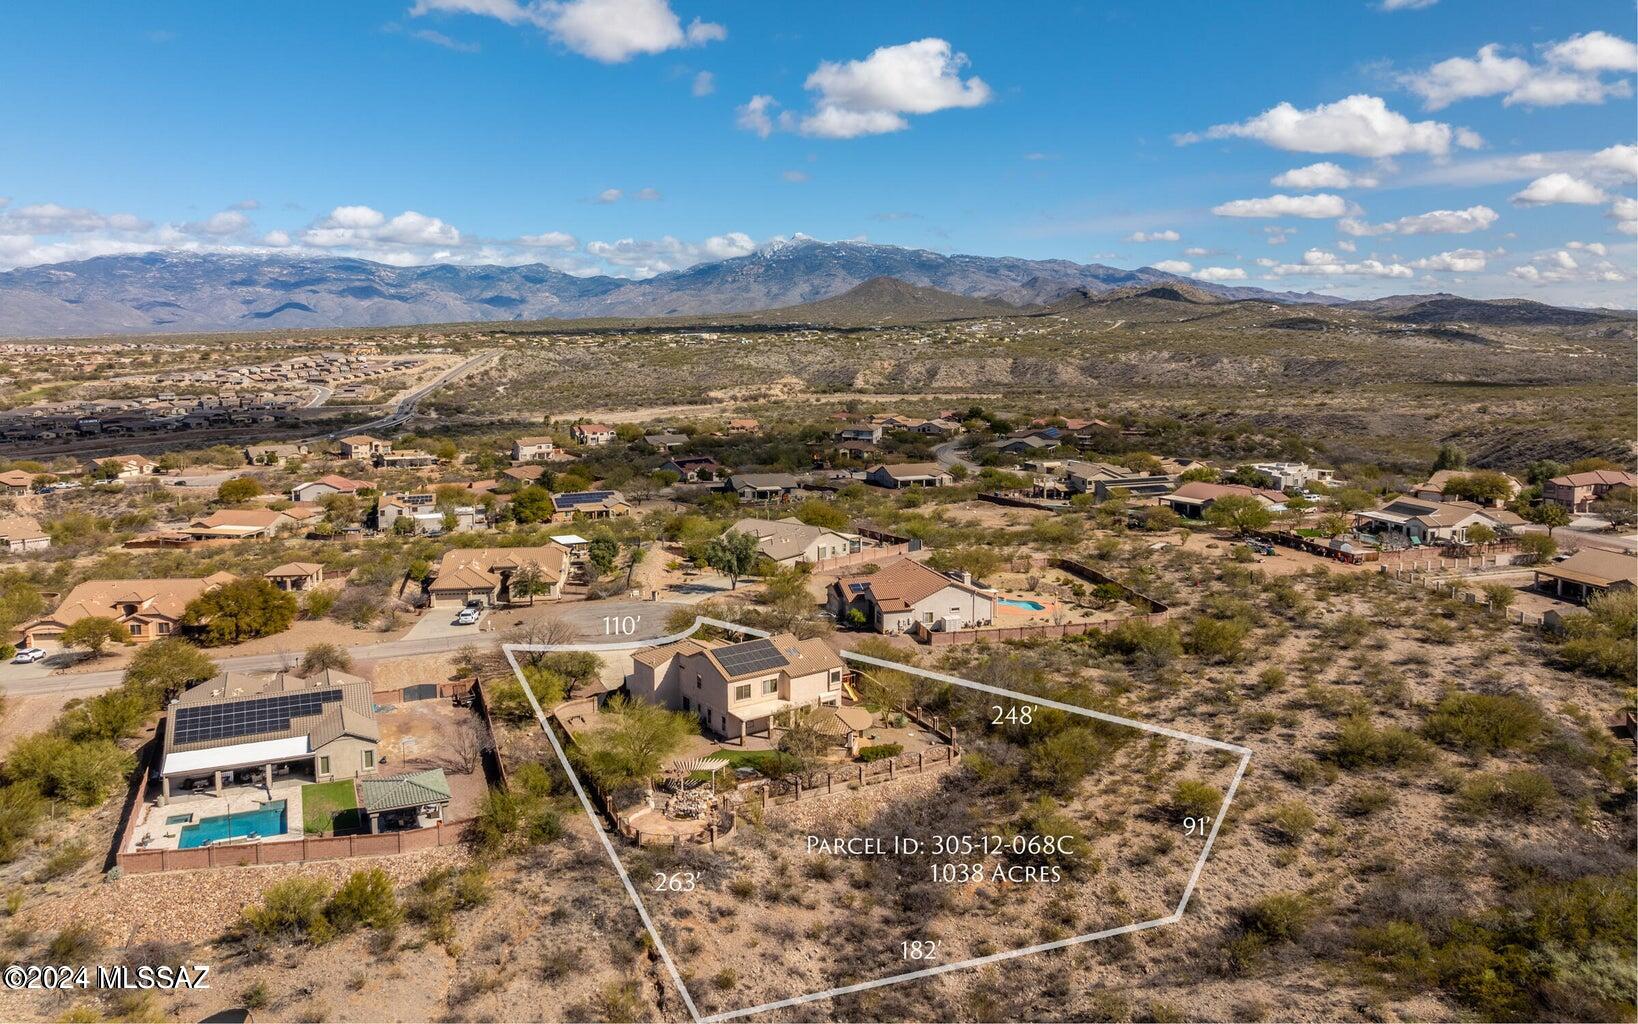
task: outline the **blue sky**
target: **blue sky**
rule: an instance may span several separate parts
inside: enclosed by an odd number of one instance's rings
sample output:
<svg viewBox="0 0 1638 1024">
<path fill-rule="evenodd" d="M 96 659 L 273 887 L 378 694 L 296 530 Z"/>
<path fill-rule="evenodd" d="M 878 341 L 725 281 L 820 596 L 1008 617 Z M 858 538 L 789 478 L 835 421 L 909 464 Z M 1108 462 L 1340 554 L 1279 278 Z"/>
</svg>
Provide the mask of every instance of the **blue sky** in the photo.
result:
<svg viewBox="0 0 1638 1024">
<path fill-rule="evenodd" d="M 388 262 L 545 262 L 571 272 L 647 276 L 799 233 L 972 253 L 1158 266 L 1215 280 L 1352 295 L 1434 290 L 1633 306 L 1635 206 L 1634 10 L 1631 3 L 1386 0 L 1247 4 L 732 4 L 690 0 L 357 0 L 347 3 L 9 4 L 0 22 L 0 84 L 13 98 L 0 163 L 0 268 L 155 248 L 252 249 L 359 255 Z"/>
</svg>

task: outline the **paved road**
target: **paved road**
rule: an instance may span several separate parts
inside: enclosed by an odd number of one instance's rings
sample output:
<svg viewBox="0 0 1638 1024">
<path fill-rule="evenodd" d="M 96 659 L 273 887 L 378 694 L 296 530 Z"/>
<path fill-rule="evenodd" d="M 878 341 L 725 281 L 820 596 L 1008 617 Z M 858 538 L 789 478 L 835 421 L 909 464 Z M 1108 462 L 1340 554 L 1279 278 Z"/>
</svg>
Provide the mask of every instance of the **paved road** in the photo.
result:
<svg viewBox="0 0 1638 1024">
<path fill-rule="evenodd" d="M 570 602 L 555 607 L 555 617 L 569 623 L 588 641 L 608 639 L 603 619 L 636 618 L 634 633 L 620 634 L 620 639 L 651 639 L 665 634 L 665 620 L 672 610 L 685 605 L 662 602 L 625 601 Z M 473 628 L 451 635 L 402 639 L 350 646 L 348 652 L 355 660 L 372 661 L 445 653 L 468 646 L 491 647 L 500 644 L 503 634 L 514 626 L 517 616 L 502 608 L 485 618 L 482 631 Z M 19 666 L 0 663 L 0 691 L 20 696 L 54 693 L 89 695 L 117 686 L 123 677 L 123 669 L 57 675 L 41 664 Z M 241 671 L 274 671 L 294 668 L 301 658 L 300 649 L 284 652 L 217 659 L 219 669 Z"/>
<path fill-rule="evenodd" d="M 934 447 L 933 452 L 935 459 L 939 464 L 947 469 L 958 464 L 964 466 L 971 472 L 977 472 L 981 467 L 976 463 L 960 454 L 957 441 L 949 441 Z"/>
<path fill-rule="evenodd" d="M 357 433 L 385 432 L 399 426 L 414 415 L 420 401 L 446 384 L 467 375 L 499 357 L 502 353 L 494 349 L 480 353 L 447 370 L 431 381 L 401 397 L 389 415 L 361 424 L 354 425 L 308 440 L 333 440 L 340 437 Z"/>
</svg>

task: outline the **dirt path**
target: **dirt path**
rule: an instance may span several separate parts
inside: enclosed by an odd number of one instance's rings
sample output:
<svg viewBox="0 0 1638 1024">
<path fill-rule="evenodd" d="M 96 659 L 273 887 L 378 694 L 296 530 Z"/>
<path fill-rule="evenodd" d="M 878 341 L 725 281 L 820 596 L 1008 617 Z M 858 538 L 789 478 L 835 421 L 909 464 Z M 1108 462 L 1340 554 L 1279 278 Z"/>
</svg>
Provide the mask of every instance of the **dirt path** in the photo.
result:
<svg viewBox="0 0 1638 1024">
<path fill-rule="evenodd" d="M 553 414 L 550 419 L 560 421 L 594 418 L 605 423 L 614 424 L 643 422 L 669 416 L 693 416 L 725 413 L 747 407 L 771 404 L 768 400 L 736 399 L 702 404 L 655 406 L 621 410 L 594 409 L 569 411 Z M 992 392 L 962 392 L 954 393 L 889 394 L 885 393 L 807 393 L 785 397 L 774 402 L 798 402 L 812 404 L 847 401 L 868 402 L 920 401 L 932 398 L 942 400 L 994 400 L 1005 396 Z"/>
</svg>

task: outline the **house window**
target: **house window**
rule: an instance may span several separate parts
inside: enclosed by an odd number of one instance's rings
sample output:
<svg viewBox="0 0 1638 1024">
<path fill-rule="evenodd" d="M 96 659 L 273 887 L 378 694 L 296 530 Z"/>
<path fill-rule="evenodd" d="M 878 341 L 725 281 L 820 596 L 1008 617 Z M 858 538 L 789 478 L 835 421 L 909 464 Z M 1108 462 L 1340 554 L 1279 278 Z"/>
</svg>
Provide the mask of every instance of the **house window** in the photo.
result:
<svg viewBox="0 0 1638 1024">
<path fill-rule="evenodd" d="M 157 630 L 160 635 L 167 635 L 171 633 L 172 627 L 170 623 L 166 622 L 161 622 L 157 624 Z"/>
<path fill-rule="evenodd" d="M 318 775 L 329 775 L 331 770 L 329 756 L 320 756 L 318 759 Z"/>
<path fill-rule="evenodd" d="M 142 633 L 142 625 L 138 623 L 130 623 L 128 627 L 129 634 L 133 636 L 140 636 Z"/>
<path fill-rule="evenodd" d="M 777 678 L 771 678 L 763 681 L 762 690 L 763 695 L 771 695 L 777 693 L 778 689 L 778 682 Z"/>
<path fill-rule="evenodd" d="M 922 612 L 922 622 L 931 623 L 935 617 L 932 611 Z"/>
<path fill-rule="evenodd" d="M 375 761 L 375 751 L 366 749 L 362 753 L 362 766 L 364 770 L 369 770 L 373 769 Z"/>
<path fill-rule="evenodd" d="M 745 701 L 751 699 L 752 693 L 752 687 L 750 683 L 737 685 L 734 690 L 734 697 L 735 701 Z"/>
<path fill-rule="evenodd" d="M 840 687 L 842 673 L 839 669 L 830 671 L 827 689 L 834 690 Z"/>
</svg>

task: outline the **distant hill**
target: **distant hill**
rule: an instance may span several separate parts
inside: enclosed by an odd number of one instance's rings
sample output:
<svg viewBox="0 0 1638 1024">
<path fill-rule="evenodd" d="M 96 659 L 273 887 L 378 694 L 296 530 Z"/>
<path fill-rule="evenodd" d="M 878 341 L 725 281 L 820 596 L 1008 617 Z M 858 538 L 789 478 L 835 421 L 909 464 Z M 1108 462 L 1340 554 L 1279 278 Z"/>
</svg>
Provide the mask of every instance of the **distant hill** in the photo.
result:
<svg viewBox="0 0 1638 1024">
<path fill-rule="evenodd" d="M 1501 326 L 1584 326 L 1604 321 L 1631 320 L 1633 314 L 1616 311 L 1571 309 L 1553 306 L 1525 299 L 1475 300 L 1452 296 L 1442 296 L 1409 306 L 1388 315 L 1389 319 L 1409 323 L 1462 323 Z"/>
<path fill-rule="evenodd" d="M 998 299 L 967 297 L 933 288 L 910 284 L 892 277 L 875 277 L 839 295 L 805 304 L 762 311 L 748 316 L 762 322 L 811 322 L 829 324 L 874 323 L 916 323 L 1018 314 L 1018 307 Z"/>
<path fill-rule="evenodd" d="M 756 252 L 635 281 L 602 276 L 578 277 L 542 265 L 397 267 L 354 258 L 252 253 L 210 254 L 163 252 L 103 257 L 0 273 L 0 330 L 13 337 L 385 327 L 424 324 L 604 319 L 727 317 L 772 311 L 822 322 L 906 321 L 994 315 L 1007 309 L 1069 308 L 1112 296 L 1111 301 L 1192 305 L 1239 300 L 1485 323 L 1589 324 L 1610 314 L 1554 308 L 1514 299 L 1500 305 L 1442 295 L 1390 297 L 1374 308 L 1315 293 L 1277 292 L 1205 282 L 1143 266 L 1135 270 L 1066 261 L 959 255 L 856 242 L 821 242 L 804 238 L 763 247 Z M 1149 313 L 1163 320 L 1171 315 L 1156 306 Z"/>
</svg>

